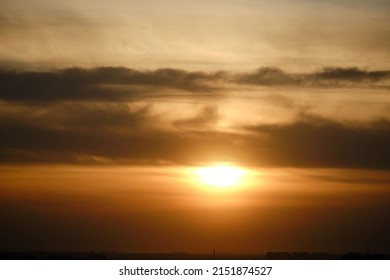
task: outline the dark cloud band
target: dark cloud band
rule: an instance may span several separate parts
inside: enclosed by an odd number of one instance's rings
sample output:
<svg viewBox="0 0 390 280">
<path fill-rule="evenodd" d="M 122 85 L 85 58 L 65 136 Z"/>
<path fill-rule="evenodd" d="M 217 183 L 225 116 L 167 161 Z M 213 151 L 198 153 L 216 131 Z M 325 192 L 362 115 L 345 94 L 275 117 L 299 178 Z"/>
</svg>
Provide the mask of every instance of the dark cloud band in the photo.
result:
<svg viewBox="0 0 390 280">
<path fill-rule="evenodd" d="M 199 96 L 210 94 L 224 89 L 230 84 L 240 85 L 244 84 L 266 86 L 309 86 L 324 87 L 389 85 L 390 77 L 390 71 L 367 71 L 356 68 L 325 68 L 317 72 L 309 73 L 289 73 L 277 68 L 264 67 L 252 72 L 238 74 L 220 71 L 212 73 L 198 72 L 192 72 L 176 69 L 162 69 L 151 71 L 141 71 L 127 68 L 115 67 L 107 67 L 103 68 L 83 69 L 77 68 L 60 70 L 51 72 L 30 72 L 0 71 L 0 99 L 11 101 L 43 102 L 65 100 L 119 101 L 149 97 L 154 94 L 170 95 L 173 91 L 164 91 L 175 89 L 184 92 L 191 92 Z"/>
</svg>

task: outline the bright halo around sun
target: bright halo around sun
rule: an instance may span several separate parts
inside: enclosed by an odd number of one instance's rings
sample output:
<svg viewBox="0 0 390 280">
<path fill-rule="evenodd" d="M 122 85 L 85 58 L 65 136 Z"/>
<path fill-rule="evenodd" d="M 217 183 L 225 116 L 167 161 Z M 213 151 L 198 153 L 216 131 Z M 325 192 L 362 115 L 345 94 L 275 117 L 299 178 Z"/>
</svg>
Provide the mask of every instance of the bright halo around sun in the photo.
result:
<svg viewBox="0 0 390 280">
<path fill-rule="evenodd" d="M 213 166 L 201 167 L 195 170 L 195 174 L 197 174 L 203 184 L 216 187 L 232 187 L 239 186 L 242 182 L 245 175 L 245 170 L 241 168 L 235 166 L 229 165 L 215 165 Z"/>
</svg>

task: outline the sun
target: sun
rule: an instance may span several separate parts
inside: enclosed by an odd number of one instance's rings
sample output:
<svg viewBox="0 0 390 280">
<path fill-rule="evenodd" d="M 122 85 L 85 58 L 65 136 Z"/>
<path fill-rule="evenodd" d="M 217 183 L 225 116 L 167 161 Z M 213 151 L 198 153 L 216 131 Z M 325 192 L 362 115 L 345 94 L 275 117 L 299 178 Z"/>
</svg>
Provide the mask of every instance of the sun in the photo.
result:
<svg viewBox="0 0 390 280">
<path fill-rule="evenodd" d="M 197 174 L 203 184 L 216 187 L 232 187 L 237 186 L 241 184 L 245 173 L 244 169 L 235 166 L 229 165 L 215 165 L 213 166 L 201 167 L 195 170 L 195 174 Z"/>
</svg>

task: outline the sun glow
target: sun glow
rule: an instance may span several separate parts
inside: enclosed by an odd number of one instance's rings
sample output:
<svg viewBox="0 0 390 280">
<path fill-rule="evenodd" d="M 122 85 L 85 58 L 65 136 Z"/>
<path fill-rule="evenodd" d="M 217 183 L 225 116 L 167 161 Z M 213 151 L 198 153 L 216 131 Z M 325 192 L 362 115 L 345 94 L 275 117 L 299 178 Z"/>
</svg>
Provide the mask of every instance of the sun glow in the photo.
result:
<svg viewBox="0 0 390 280">
<path fill-rule="evenodd" d="M 202 183 L 206 185 L 218 187 L 232 187 L 240 185 L 242 183 L 245 173 L 244 169 L 233 166 L 227 165 L 216 165 L 214 166 L 210 166 L 198 168 L 195 172 L 199 177 Z"/>
</svg>

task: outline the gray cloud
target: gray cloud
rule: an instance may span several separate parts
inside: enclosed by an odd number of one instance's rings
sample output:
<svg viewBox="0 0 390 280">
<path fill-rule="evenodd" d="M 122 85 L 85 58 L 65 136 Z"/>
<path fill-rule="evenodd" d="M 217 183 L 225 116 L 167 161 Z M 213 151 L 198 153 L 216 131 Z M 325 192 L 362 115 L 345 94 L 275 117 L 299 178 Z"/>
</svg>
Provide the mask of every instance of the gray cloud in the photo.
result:
<svg viewBox="0 0 390 280">
<path fill-rule="evenodd" d="M 175 124 L 181 129 L 176 132 L 158 127 L 159 118 L 147 107 L 130 107 L 126 105 L 114 103 L 85 104 L 74 103 L 39 107 L 0 111 L 0 128 L 2 135 L 0 142 L 1 161 L 5 163 L 97 163 L 101 162 L 128 163 L 155 163 L 164 162 L 190 164 L 198 160 L 211 159 L 214 155 L 228 157 L 232 155 L 234 148 L 228 140 L 229 135 L 215 132 L 186 132 L 181 128 L 188 128 L 189 124 L 196 122 L 199 129 L 210 114 L 215 114 L 215 109 L 207 107 L 201 111 L 199 115 L 201 119 L 193 120 L 184 120 Z"/>
<path fill-rule="evenodd" d="M 349 68 L 333 67 L 326 67 L 319 71 L 311 73 L 288 73 L 278 68 L 268 67 L 262 67 L 252 73 L 249 73 L 238 75 L 237 80 L 239 82 L 248 84 L 274 86 L 276 85 L 301 86 L 349 86 L 370 85 L 383 81 L 389 81 L 390 77 L 390 71 L 366 71 L 353 67 Z"/>
<path fill-rule="evenodd" d="M 160 93 L 163 88 L 197 92 L 201 91 L 206 92 L 216 89 L 216 83 L 210 84 L 210 82 L 218 81 L 224 78 L 224 73 L 220 72 L 211 74 L 207 74 L 202 72 L 188 72 L 183 70 L 171 69 L 160 69 L 153 71 L 140 71 L 132 69 L 116 67 L 99 68 L 89 69 L 74 68 L 50 72 L 26 72 L 0 71 L 0 98 L 4 100 L 45 102 L 46 101 L 73 100 L 101 100 L 112 101 L 131 100 L 140 96 L 140 94 L 153 93 Z"/>
<path fill-rule="evenodd" d="M 24 102 L 44 102 L 66 100 L 120 101 L 144 98 L 157 95 L 168 96 L 173 95 L 172 89 L 190 93 L 196 93 L 196 96 L 211 95 L 215 96 L 217 91 L 222 91 L 232 84 L 240 85 L 244 84 L 253 85 L 280 86 L 318 86 L 322 87 L 359 86 L 373 86 L 387 84 L 390 80 L 390 71 L 367 71 L 356 68 L 325 68 L 319 71 L 311 73 L 289 73 L 277 68 L 264 67 L 250 73 L 230 73 L 221 71 L 212 73 L 200 72 L 192 72 L 176 69 L 160 69 L 152 71 L 141 71 L 127 68 L 115 67 L 103 67 L 90 69 L 73 68 L 49 72 L 32 72 L 0 71 L 0 99 L 4 100 Z"/>
<path fill-rule="evenodd" d="M 251 165 L 266 166 L 363 168 L 390 169 L 390 122 L 386 120 L 362 123 L 344 123 L 311 115 L 303 115 L 292 123 L 274 124 L 264 124 L 238 128 L 241 132 L 231 133 L 211 130 L 207 125 L 218 117 L 216 108 L 205 107 L 192 119 L 186 119 L 172 123 L 178 130 L 161 128 L 155 125 L 158 119 L 148 107 L 136 108 L 127 107 L 119 104 L 105 104 L 87 106 L 83 104 L 73 104 L 71 109 L 68 105 L 56 106 L 42 113 L 27 119 L 25 115 L 28 110 L 20 113 L 1 113 L 0 129 L 2 133 L 0 140 L 0 156 L 2 164 L 44 163 L 99 164 L 156 164 L 165 163 L 190 165 L 210 161 L 233 161 Z"/>
<path fill-rule="evenodd" d="M 281 166 L 332 167 L 361 168 L 371 168 L 386 169 L 390 168 L 390 147 L 388 144 L 390 140 L 390 122 L 386 120 L 381 120 L 365 123 L 343 123 L 311 115 L 304 115 L 294 122 L 289 124 L 269 125 L 261 125 L 249 127 L 248 130 L 257 134 L 260 138 L 254 142 L 251 138 L 249 145 L 256 148 L 255 155 L 270 160 L 267 164 Z"/>
</svg>

